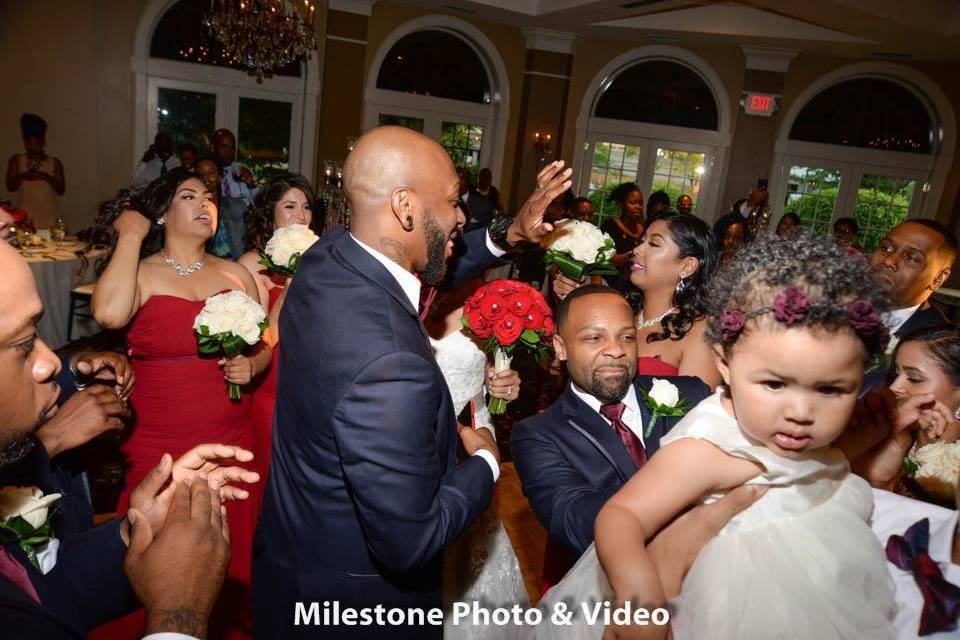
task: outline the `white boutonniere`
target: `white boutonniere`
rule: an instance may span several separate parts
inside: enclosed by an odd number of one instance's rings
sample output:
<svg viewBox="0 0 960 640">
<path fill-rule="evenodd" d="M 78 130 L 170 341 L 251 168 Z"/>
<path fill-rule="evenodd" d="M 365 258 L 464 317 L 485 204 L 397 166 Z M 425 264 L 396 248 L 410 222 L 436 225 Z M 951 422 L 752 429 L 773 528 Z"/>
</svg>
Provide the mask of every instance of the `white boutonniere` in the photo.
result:
<svg viewBox="0 0 960 640">
<path fill-rule="evenodd" d="M 50 540 L 53 536 L 51 521 L 57 510 L 50 510 L 51 505 L 62 497 L 57 493 L 44 496 L 41 490 L 36 487 L 2 487 L 0 491 L 0 540 L 3 544 L 14 542 L 23 550 L 29 560 L 38 570 L 42 571 L 36 548 Z"/>
<path fill-rule="evenodd" d="M 663 416 L 674 417 L 683 417 L 690 408 L 689 402 L 680 396 L 679 389 L 669 381 L 655 378 L 649 392 L 641 388 L 640 392 L 646 405 L 652 412 L 651 418 L 644 432 L 644 437 L 650 437 L 654 426 L 659 417 Z"/>
</svg>

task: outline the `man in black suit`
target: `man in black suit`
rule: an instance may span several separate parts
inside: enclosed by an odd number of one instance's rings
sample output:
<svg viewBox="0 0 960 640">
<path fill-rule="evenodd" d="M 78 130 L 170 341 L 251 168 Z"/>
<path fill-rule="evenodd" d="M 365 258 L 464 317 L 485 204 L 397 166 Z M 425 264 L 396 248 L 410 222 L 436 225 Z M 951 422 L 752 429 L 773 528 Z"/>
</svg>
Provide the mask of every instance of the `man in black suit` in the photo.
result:
<svg viewBox="0 0 960 640">
<path fill-rule="evenodd" d="M 229 537 L 220 513 L 220 485 L 243 470 L 217 468 L 218 457 L 232 458 L 239 451 L 231 446 L 227 455 L 217 445 L 202 455 L 195 449 L 175 463 L 168 457 L 135 489 L 128 516 L 94 528 L 81 522 L 83 514 L 75 513 L 58 521 L 58 549 L 46 548 L 46 575 L 34 569 L 17 543 L 0 544 L 0 629 L 4 638 L 85 638 L 87 629 L 130 610 L 138 598 L 148 610 L 148 632 L 172 632 L 168 639 L 206 636 L 206 620 L 219 592 L 229 557 Z M 42 307 L 30 269 L 13 249 L 5 245 L 0 246 L 0 269 L 4 274 L 0 302 L 0 469 L 10 473 L 7 479 L 19 485 L 36 486 L 46 493 L 70 489 L 59 485 L 46 451 L 35 434 L 57 414 L 59 360 L 35 334 Z M 196 470 L 209 469 L 212 486 Z M 75 503 L 64 499 L 61 508 L 73 511 Z M 16 467 L 29 459 L 28 467 Z M 162 488 L 172 478 L 169 489 Z"/>
<path fill-rule="evenodd" d="M 466 219 L 466 232 L 488 227 L 493 217 L 493 209 L 490 201 L 479 194 L 472 186 L 472 177 L 468 167 L 462 166 L 456 169 L 459 180 L 459 187 L 460 207 Z"/>
<path fill-rule="evenodd" d="M 914 329 L 947 322 L 942 313 L 930 303 L 929 297 L 947 281 L 957 254 L 957 237 L 944 225 L 934 220 L 912 219 L 897 225 L 883 238 L 870 258 L 878 284 L 887 290 L 891 298 L 893 308 L 884 319 L 894 339 L 891 344 Z M 862 393 L 880 390 L 884 387 L 886 371 L 884 367 L 876 367 L 866 372 Z"/>
<path fill-rule="evenodd" d="M 485 431 L 457 428 L 452 401 L 417 312 L 421 285 L 441 282 L 463 219 L 458 208 L 460 183 L 445 149 L 431 139 L 400 127 L 380 127 L 361 137 L 347 159 L 343 177 L 352 212 L 350 232 L 329 233 L 306 252 L 288 292 L 279 324 L 285 347 L 280 361 L 271 468 L 255 540 L 254 569 L 255 636 L 259 638 L 441 638 L 443 626 L 410 616 L 401 627 L 373 618 L 373 623 L 359 626 L 324 616 L 318 609 L 326 603 L 374 615 L 377 607 L 429 612 L 441 606 L 442 552 L 486 507 L 499 471 L 496 445 Z M 541 187 L 512 221 L 506 236 L 535 242 L 549 229 L 542 221 L 547 204 L 569 186 L 569 172 L 554 164 L 540 177 Z M 493 260 L 486 229 L 464 235 L 465 253 L 457 260 L 452 284 Z M 457 449 L 461 443 L 468 457 L 457 465 Z"/>
<path fill-rule="evenodd" d="M 641 465 L 658 450 L 660 438 L 679 420 L 674 417 L 661 417 L 650 427 L 651 411 L 644 403 L 640 390 L 649 391 L 653 378 L 636 375 L 637 353 L 635 319 L 630 306 L 619 292 L 599 284 L 579 287 L 564 298 L 557 311 L 557 333 L 554 342 L 558 357 L 566 362 L 571 381 L 561 396 L 542 414 L 525 419 L 514 428 L 510 446 L 524 492 L 535 514 L 554 539 L 578 558 L 594 540 L 594 520 L 605 502 L 628 481 Z M 709 388 L 696 377 L 668 378 L 691 407 L 710 394 Z M 544 579 L 551 584 L 569 568 L 559 548 L 549 546 Z"/>
</svg>

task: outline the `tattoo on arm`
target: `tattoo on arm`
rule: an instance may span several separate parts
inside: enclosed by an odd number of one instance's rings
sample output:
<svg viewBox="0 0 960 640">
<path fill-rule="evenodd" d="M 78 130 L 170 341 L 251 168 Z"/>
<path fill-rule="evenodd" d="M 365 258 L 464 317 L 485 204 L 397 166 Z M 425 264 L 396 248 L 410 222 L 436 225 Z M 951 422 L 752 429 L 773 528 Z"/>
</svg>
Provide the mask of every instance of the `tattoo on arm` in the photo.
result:
<svg viewBox="0 0 960 640">
<path fill-rule="evenodd" d="M 166 632 L 174 632 L 205 639 L 207 632 L 207 618 L 197 611 L 183 608 L 176 609 L 159 609 L 148 614 L 147 633 Z"/>
<path fill-rule="evenodd" d="M 407 260 L 407 252 L 405 248 L 400 242 L 388 237 L 381 237 L 379 240 L 380 251 L 393 261 L 404 267 Z"/>
</svg>

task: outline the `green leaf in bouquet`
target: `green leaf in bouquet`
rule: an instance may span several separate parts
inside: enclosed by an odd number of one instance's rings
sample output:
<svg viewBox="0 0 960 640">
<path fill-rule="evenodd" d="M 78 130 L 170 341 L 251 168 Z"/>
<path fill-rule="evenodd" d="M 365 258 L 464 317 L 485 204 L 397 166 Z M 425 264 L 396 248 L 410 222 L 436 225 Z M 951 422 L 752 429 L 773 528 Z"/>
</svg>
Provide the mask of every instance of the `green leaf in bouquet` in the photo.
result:
<svg viewBox="0 0 960 640">
<path fill-rule="evenodd" d="M 291 276 L 297 272 L 302 257 L 301 253 L 296 253 L 291 256 L 289 269 L 292 273 Z"/>
<path fill-rule="evenodd" d="M 571 279 L 578 280 L 582 277 L 585 267 L 584 263 L 571 257 L 565 253 L 550 250 L 546 254 L 549 259 L 549 265 L 557 267 L 560 272 Z"/>
<path fill-rule="evenodd" d="M 530 329 L 525 329 L 521 334 L 521 340 L 529 345 L 537 345 L 540 341 L 540 336 L 537 332 Z"/>
<path fill-rule="evenodd" d="M 919 469 L 919 465 L 915 461 L 908 457 L 903 459 L 903 466 L 904 470 L 910 477 L 914 477 Z"/>
</svg>

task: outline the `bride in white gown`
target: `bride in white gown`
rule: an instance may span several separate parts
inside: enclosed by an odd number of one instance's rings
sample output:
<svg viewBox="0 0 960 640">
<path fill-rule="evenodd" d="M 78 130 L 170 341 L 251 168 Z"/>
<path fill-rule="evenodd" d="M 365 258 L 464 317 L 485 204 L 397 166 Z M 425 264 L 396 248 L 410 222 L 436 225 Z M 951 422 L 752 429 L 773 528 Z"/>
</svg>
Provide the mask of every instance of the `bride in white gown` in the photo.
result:
<svg viewBox="0 0 960 640">
<path fill-rule="evenodd" d="M 456 542 L 446 550 L 444 558 L 444 597 L 445 611 L 444 638 L 460 640 L 509 640 L 520 637 L 519 629 L 511 626 L 485 625 L 472 625 L 468 618 L 453 624 L 452 605 L 457 602 L 474 603 L 488 610 L 499 607 L 530 606 L 516 556 L 507 533 L 491 505 Z M 437 300 L 425 324 L 435 352 L 435 357 L 449 388 L 458 416 L 471 401 L 474 408 L 473 419 L 475 427 L 494 431 L 492 420 L 486 405 L 485 392 L 509 401 L 517 399 L 520 379 L 514 371 L 502 373 L 487 386 L 487 356 L 461 332 L 460 319 L 463 301 L 483 282 L 477 281 L 463 286 Z"/>
</svg>

